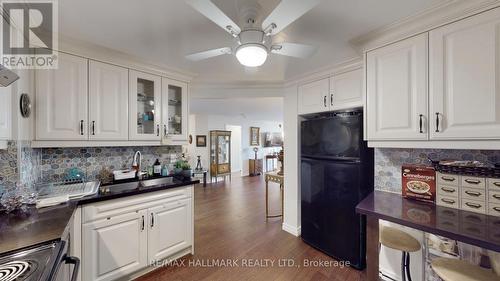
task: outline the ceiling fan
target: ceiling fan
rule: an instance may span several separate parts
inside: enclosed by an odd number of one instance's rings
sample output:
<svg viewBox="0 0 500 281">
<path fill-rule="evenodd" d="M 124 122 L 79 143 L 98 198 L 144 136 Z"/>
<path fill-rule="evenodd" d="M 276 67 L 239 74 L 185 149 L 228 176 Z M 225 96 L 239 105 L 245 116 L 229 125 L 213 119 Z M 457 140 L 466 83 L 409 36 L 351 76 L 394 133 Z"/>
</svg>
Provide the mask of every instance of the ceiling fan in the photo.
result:
<svg viewBox="0 0 500 281">
<path fill-rule="evenodd" d="M 244 20 L 244 29 L 241 28 L 226 15 L 213 3 L 209 0 L 184 0 L 190 5 L 199 12 L 218 25 L 231 35 L 235 40 L 233 47 L 225 47 L 191 54 L 186 56 L 187 59 L 194 61 L 202 60 L 222 55 L 234 54 L 240 63 L 245 66 L 252 67 L 261 66 L 266 60 L 269 53 L 300 58 L 307 58 L 311 56 L 315 53 L 317 48 L 309 45 L 285 42 L 281 43 L 273 42 L 273 37 L 290 24 L 317 5 L 322 0 L 282 0 L 277 6 L 259 26 L 256 20 L 258 15 L 259 7 L 258 3 L 253 0 L 243 1 L 240 11 Z"/>
</svg>

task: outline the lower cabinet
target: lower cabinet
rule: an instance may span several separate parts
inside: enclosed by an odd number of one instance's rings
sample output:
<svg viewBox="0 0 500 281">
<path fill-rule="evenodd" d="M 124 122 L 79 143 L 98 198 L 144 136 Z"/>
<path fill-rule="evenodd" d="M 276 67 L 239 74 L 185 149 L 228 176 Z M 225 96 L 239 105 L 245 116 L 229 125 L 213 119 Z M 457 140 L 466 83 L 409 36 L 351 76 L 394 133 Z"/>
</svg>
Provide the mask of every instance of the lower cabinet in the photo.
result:
<svg viewBox="0 0 500 281">
<path fill-rule="evenodd" d="M 171 258 L 184 251 L 192 253 L 193 237 L 194 232 L 193 219 L 192 186 L 142 195 L 132 196 L 122 199 L 118 199 L 82 206 L 82 239 L 81 243 L 82 255 L 82 281 L 104 281 L 125 278 L 142 270 L 146 271 L 148 266 L 167 258 Z"/>
</svg>

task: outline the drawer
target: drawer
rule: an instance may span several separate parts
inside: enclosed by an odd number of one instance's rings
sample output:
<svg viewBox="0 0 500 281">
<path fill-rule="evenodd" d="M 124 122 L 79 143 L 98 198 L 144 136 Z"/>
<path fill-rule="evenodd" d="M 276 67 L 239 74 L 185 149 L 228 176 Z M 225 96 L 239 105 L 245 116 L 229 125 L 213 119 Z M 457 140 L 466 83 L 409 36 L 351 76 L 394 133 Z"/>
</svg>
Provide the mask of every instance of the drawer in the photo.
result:
<svg viewBox="0 0 500 281">
<path fill-rule="evenodd" d="M 459 194 L 459 187 L 455 186 L 448 186 L 439 184 L 437 188 L 437 193 L 443 196 L 448 197 L 453 197 L 458 198 Z"/>
<path fill-rule="evenodd" d="M 500 190 L 500 179 L 489 178 L 488 180 L 487 178 L 488 183 L 488 187 L 491 189 L 498 190 Z"/>
<path fill-rule="evenodd" d="M 485 214 L 486 212 L 486 204 L 485 202 L 470 200 L 462 199 L 461 202 L 461 209 L 473 212 Z"/>
<path fill-rule="evenodd" d="M 492 189 L 491 188 L 488 192 L 488 199 L 489 203 L 498 204 L 500 204 L 500 190 Z"/>
<path fill-rule="evenodd" d="M 442 196 L 438 194 L 437 196 L 436 203 L 437 205 L 452 208 L 459 208 L 459 202 L 458 198 Z"/>
<path fill-rule="evenodd" d="M 483 190 L 478 189 L 474 188 L 469 188 L 461 187 L 461 198 L 465 200 L 472 200 L 477 201 L 486 202 L 486 192 Z"/>
<path fill-rule="evenodd" d="M 462 223 L 460 229 L 463 234 L 467 234 L 480 237 L 486 238 L 488 234 L 487 233 L 487 229 L 486 225 L 479 225 L 471 223 Z"/>
<path fill-rule="evenodd" d="M 486 180 L 485 178 L 475 177 L 465 176 L 461 176 L 461 186 L 463 187 L 467 187 L 476 188 L 485 189 L 486 185 Z"/>
<path fill-rule="evenodd" d="M 488 205 L 488 214 L 494 216 L 500 216 L 500 204 L 495 204 L 491 203 L 489 204 Z"/>
<path fill-rule="evenodd" d="M 438 172 L 437 175 L 437 183 L 449 186 L 454 186 L 458 187 L 459 185 L 459 177 L 458 175 L 444 174 Z"/>
</svg>

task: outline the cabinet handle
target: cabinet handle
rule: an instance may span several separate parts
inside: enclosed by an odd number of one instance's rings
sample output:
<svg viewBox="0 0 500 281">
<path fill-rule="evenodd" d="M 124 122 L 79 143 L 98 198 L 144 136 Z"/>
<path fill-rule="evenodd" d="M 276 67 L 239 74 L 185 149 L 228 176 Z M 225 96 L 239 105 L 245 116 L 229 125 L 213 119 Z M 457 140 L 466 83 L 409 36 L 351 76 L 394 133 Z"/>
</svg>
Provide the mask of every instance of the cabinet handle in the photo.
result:
<svg viewBox="0 0 500 281">
<path fill-rule="evenodd" d="M 161 135 L 160 134 L 160 129 L 158 124 L 157 126 L 157 136 Z"/>
<path fill-rule="evenodd" d="M 436 112 L 436 128 L 435 132 L 440 132 L 439 129 L 439 112 Z"/>
<path fill-rule="evenodd" d="M 493 207 L 493 211 L 494 210 L 498 212 L 500 212 L 500 207 Z"/>
<path fill-rule="evenodd" d="M 454 204 L 456 202 L 454 200 L 448 199 L 441 199 L 442 202 L 450 204 Z"/>
<path fill-rule="evenodd" d="M 496 194 L 493 194 L 493 198 L 500 200 L 500 195 Z"/>
<path fill-rule="evenodd" d="M 475 180 L 465 179 L 465 183 L 466 182 L 470 184 L 479 184 L 482 182 L 479 180 Z"/>
<path fill-rule="evenodd" d="M 150 227 L 153 228 L 154 226 L 154 213 L 151 213 L 151 222 Z"/>
<path fill-rule="evenodd" d="M 448 188 L 444 187 L 441 188 L 441 189 L 446 192 L 450 193 L 454 193 L 455 191 L 455 189 Z"/>
<path fill-rule="evenodd" d="M 165 123 L 164 128 L 164 136 L 168 135 L 167 134 L 167 126 Z"/>
<path fill-rule="evenodd" d="M 419 133 L 424 133 L 423 130 L 423 114 L 419 114 Z"/>
<path fill-rule="evenodd" d="M 327 97 L 325 94 L 324 99 L 324 107 L 327 107 Z"/>
<path fill-rule="evenodd" d="M 92 121 L 92 135 L 95 135 L 95 121 Z"/>
<path fill-rule="evenodd" d="M 144 231 L 145 227 L 145 218 L 143 214 L 142 217 L 142 224 L 141 231 Z"/>
<path fill-rule="evenodd" d="M 493 184 L 496 186 L 500 187 L 500 182 L 494 182 Z"/>
<path fill-rule="evenodd" d="M 477 192 L 469 191 L 465 191 L 465 193 L 471 196 L 477 197 L 481 196 L 481 193 Z"/>
<path fill-rule="evenodd" d="M 84 135 L 84 120 L 80 120 L 80 135 Z"/>
<path fill-rule="evenodd" d="M 442 176 L 441 178 L 446 181 L 450 181 L 451 182 L 455 180 L 455 178 L 447 177 Z"/>
<path fill-rule="evenodd" d="M 334 95 L 332 93 L 330 96 L 330 105 L 333 106 L 333 99 Z"/>
<path fill-rule="evenodd" d="M 470 207 L 473 208 L 478 209 L 482 207 L 480 206 L 482 205 L 473 203 L 467 202 L 465 204 Z"/>
</svg>

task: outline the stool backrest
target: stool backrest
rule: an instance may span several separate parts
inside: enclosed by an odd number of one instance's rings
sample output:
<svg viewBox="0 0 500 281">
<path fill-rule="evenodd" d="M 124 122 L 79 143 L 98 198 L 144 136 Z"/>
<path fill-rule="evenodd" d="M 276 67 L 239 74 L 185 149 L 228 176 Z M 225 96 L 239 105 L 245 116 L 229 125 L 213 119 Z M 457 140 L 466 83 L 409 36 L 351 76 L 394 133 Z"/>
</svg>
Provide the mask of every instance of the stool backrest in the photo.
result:
<svg viewBox="0 0 500 281">
<path fill-rule="evenodd" d="M 500 252 L 488 251 L 488 255 L 490 259 L 491 265 L 493 269 L 498 276 L 500 276 Z"/>
</svg>

